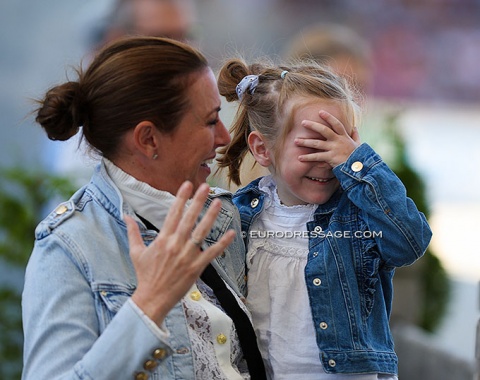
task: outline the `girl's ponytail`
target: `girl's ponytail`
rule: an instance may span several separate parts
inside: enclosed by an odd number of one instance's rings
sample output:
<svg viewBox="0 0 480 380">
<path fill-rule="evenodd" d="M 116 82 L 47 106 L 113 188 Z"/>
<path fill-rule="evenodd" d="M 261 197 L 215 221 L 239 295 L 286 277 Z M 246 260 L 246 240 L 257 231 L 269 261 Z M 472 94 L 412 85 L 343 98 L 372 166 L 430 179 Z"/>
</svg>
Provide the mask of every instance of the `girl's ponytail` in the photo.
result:
<svg viewBox="0 0 480 380">
<path fill-rule="evenodd" d="M 249 124 L 247 110 L 243 107 L 238 110 L 233 126 L 230 131 L 232 135 L 232 140 L 230 144 L 220 150 L 221 156 L 218 160 L 218 165 L 220 169 L 224 168 L 228 168 L 228 180 L 236 185 L 240 185 L 240 167 L 245 157 L 249 150 L 247 141 L 249 130 Z"/>
<path fill-rule="evenodd" d="M 218 165 L 220 169 L 227 168 L 228 172 L 227 176 L 229 181 L 240 186 L 240 167 L 245 157 L 249 150 L 247 140 L 249 132 L 249 121 L 248 112 L 245 106 L 241 103 L 236 115 L 235 120 L 230 130 L 232 136 L 232 140 L 230 144 L 220 150 L 222 156 L 218 160 Z M 232 59 L 223 66 L 219 74 L 218 81 L 218 86 L 220 94 L 225 97 L 228 102 L 239 101 L 236 90 L 236 86 L 245 76 L 249 74 L 247 65 L 242 61 L 238 59 Z"/>
</svg>

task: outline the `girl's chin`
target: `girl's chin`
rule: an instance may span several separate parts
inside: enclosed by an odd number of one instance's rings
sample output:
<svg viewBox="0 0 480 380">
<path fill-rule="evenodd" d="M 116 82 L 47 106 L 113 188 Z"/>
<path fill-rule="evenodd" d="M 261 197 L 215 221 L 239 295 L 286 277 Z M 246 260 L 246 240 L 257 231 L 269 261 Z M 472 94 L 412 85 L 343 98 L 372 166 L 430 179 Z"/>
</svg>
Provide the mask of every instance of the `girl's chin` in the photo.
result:
<svg viewBox="0 0 480 380">
<path fill-rule="evenodd" d="M 328 202 L 336 191 L 338 187 L 336 187 L 332 189 L 329 189 L 329 191 L 324 191 L 320 193 L 314 194 L 310 194 L 306 197 L 308 201 L 308 203 L 317 204 L 323 204 Z"/>
</svg>

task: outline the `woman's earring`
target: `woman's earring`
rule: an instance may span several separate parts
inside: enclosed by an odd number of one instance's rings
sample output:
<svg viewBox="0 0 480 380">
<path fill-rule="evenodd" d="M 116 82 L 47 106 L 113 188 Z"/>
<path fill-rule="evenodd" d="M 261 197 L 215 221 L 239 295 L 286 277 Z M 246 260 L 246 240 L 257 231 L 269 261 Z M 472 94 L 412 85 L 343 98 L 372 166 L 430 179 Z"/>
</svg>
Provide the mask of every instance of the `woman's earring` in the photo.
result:
<svg viewBox="0 0 480 380">
<path fill-rule="evenodd" d="M 152 157 L 153 160 L 156 160 L 158 158 L 158 154 L 156 153 L 154 153 Z"/>
</svg>

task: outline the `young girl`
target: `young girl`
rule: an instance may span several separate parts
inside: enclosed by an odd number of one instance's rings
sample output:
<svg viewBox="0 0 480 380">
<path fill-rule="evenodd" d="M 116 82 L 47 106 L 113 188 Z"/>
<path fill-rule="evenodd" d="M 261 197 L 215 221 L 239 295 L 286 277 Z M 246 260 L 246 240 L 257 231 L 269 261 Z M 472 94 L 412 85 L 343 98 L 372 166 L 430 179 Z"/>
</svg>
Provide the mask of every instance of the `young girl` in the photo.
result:
<svg viewBox="0 0 480 380">
<path fill-rule="evenodd" d="M 248 250 L 248 305 L 251 310 L 260 347 L 270 379 L 345 379 L 352 380 L 397 379 L 397 361 L 389 325 L 393 292 L 392 279 L 395 267 L 409 265 L 422 256 L 431 238 L 431 232 L 424 216 L 407 196 L 405 187 L 369 145 L 360 143 L 356 127 L 357 109 L 347 82 L 325 68 L 313 63 L 282 67 L 258 63 L 249 66 L 241 60 L 231 60 L 222 67 L 218 80 L 220 92 L 229 101 L 239 100 L 240 104 L 232 129 L 232 143 L 224 151 L 219 166 L 228 168 L 230 180 L 238 184 L 241 163 L 249 149 L 257 163 L 269 170 L 271 175 L 257 179 L 235 193 L 234 200 L 240 212 L 243 232 Z"/>
</svg>

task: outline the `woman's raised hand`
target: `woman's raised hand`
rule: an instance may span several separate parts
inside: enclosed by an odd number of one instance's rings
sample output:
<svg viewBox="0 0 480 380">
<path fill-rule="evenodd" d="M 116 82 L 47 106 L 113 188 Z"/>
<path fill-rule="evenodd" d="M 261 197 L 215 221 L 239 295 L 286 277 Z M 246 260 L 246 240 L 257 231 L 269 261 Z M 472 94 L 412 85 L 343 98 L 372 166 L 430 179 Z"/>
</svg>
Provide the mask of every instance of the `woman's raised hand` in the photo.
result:
<svg viewBox="0 0 480 380">
<path fill-rule="evenodd" d="M 202 251 L 200 245 L 211 230 L 221 207 L 220 199 L 214 200 L 199 223 L 196 223 L 205 203 L 209 192 L 208 184 L 202 184 L 196 192 L 189 207 L 185 210 L 185 206 L 192 193 L 193 185 L 189 182 L 185 182 L 178 190 L 175 201 L 170 209 L 163 226 L 157 237 L 148 247 L 144 244 L 137 224 L 133 218 L 126 216 L 125 220 L 127 224 L 130 252 L 137 276 L 137 288 L 131 298 L 141 310 L 150 318 L 160 326 L 166 315 L 185 294 L 195 282 L 208 264 L 225 250 L 232 241 L 236 233 L 232 230 L 227 231 L 222 238 L 213 245 Z"/>
</svg>

